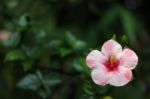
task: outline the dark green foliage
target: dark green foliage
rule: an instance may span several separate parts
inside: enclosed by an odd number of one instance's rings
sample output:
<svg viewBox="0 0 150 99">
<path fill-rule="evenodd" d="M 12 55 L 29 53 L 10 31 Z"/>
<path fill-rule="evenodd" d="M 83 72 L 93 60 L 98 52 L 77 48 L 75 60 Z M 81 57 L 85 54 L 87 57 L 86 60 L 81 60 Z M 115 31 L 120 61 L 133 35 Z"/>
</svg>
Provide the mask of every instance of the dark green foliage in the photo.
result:
<svg viewBox="0 0 150 99">
<path fill-rule="evenodd" d="M 149 92 L 150 85 L 150 64 L 149 60 L 150 50 L 150 45 L 149 27 L 148 23 L 149 17 L 146 19 L 147 13 L 145 16 L 141 6 L 145 4 L 145 1 L 139 0 L 124 0 L 124 3 L 119 0 L 35 0 L 0 0 L 0 99 L 150 99 L 150 90 Z M 133 72 L 134 77 L 130 83 L 123 87 L 101 86 L 96 85 L 91 78 L 91 70 L 86 65 L 85 60 L 87 55 L 91 49 L 100 49 L 103 43 L 107 40 L 112 38 L 121 43 L 123 47 L 130 47 L 139 55 L 139 63 L 137 67 Z M 4 31 L 10 32 L 10 37 L 5 40 L 1 39 L 3 32 Z"/>
</svg>

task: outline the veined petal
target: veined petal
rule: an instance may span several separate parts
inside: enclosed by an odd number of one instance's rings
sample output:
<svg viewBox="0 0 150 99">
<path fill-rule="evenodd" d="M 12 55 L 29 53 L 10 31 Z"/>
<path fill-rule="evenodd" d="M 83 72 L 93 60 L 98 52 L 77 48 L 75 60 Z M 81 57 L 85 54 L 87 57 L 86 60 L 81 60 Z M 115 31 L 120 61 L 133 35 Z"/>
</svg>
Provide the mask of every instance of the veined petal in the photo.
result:
<svg viewBox="0 0 150 99">
<path fill-rule="evenodd" d="M 88 66 L 89 67 L 92 69 L 96 67 L 102 65 L 100 64 L 104 64 L 103 63 L 106 59 L 106 57 L 102 54 L 101 53 L 101 52 L 97 50 L 92 50 L 94 51 L 91 51 L 88 55 L 86 59 L 86 63 Z"/>
<path fill-rule="evenodd" d="M 134 69 L 137 65 L 138 61 L 138 57 L 135 52 L 130 49 L 124 49 L 120 58 L 120 65 L 125 67 L 129 69 Z"/>
<path fill-rule="evenodd" d="M 122 51 L 122 48 L 120 44 L 113 40 L 109 40 L 105 42 L 102 47 L 102 50 L 101 50 L 104 55 L 108 57 L 108 56 L 112 55 L 116 55 L 116 57 L 118 53 L 119 55 Z"/>
<path fill-rule="evenodd" d="M 122 67 L 123 66 L 120 66 L 117 71 L 112 72 L 112 76 L 110 80 L 109 79 L 109 84 L 115 86 L 123 86 L 129 82 L 132 78 L 132 73 L 130 69 Z"/>
<path fill-rule="evenodd" d="M 91 75 L 93 80 L 96 84 L 104 86 L 104 85 L 108 84 L 108 82 L 111 77 L 110 73 L 108 72 L 104 66 L 100 66 L 102 67 L 95 68 L 92 72 Z"/>
</svg>

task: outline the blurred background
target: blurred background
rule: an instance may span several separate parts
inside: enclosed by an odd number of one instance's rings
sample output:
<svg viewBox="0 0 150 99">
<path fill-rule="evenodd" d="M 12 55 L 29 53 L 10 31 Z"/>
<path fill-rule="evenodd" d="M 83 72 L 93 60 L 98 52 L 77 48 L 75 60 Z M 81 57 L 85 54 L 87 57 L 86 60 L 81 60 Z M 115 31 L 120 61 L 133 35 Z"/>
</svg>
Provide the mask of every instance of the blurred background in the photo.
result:
<svg viewBox="0 0 150 99">
<path fill-rule="evenodd" d="M 150 29 L 150 18 L 148 1 L 142 0 L 0 0 L 0 99 L 72 99 L 150 99 Z M 136 52 L 139 57 L 139 62 L 137 68 L 133 72 L 134 77 L 130 83 L 122 87 L 103 86 L 105 87 L 96 85 L 92 80 L 90 74 L 90 70 L 85 63 L 85 59 L 88 53 L 93 49 L 100 49 L 103 43 L 107 40 L 113 38 L 114 38 L 125 47 L 130 47 Z"/>
</svg>

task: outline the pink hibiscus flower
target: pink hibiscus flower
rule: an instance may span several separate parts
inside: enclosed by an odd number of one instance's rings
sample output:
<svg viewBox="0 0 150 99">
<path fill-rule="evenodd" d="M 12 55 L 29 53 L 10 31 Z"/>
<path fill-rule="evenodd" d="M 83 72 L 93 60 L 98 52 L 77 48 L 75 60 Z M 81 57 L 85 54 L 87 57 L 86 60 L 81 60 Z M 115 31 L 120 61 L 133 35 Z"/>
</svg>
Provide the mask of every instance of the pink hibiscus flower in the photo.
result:
<svg viewBox="0 0 150 99">
<path fill-rule="evenodd" d="M 127 48 L 122 50 L 122 48 L 120 44 L 113 40 L 107 40 L 103 45 L 101 51 L 95 50 L 91 51 L 88 55 L 86 59 L 86 63 L 88 66 L 88 67 L 92 69 L 92 71 L 91 75 L 94 82 L 99 85 L 103 85 L 109 84 L 115 86 L 122 86 L 126 84 L 130 81 L 131 81 L 132 77 L 132 72 L 131 70 L 135 68 L 138 62 L 138 57 L 135 52 L 130 49 Z"/>
</svg>

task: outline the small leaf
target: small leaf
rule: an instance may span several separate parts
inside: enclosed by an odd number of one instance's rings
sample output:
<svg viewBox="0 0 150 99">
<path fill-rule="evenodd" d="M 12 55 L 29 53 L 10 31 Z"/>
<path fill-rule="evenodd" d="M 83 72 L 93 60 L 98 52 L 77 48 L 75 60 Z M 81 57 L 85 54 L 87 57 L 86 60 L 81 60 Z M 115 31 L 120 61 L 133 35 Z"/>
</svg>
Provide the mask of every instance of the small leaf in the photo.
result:
<svg viewBox="0 0 150 99">
<path fill-rule="evenodd" d="M 74 47 L 75 44 L 77 40 L 75 37 L 76 36 L 73 36 L 70 32 L 66 32 L 66 38 L 65 38 L 68 44 L 72 47 Z"/>
<path fill-rule="evenodd" d="M 121 42 L 123 46 L 127 46 L 128 44 L 128 39 L 126 35 L 123 35 L 121 38 Z"/>
<path fill-rule="evenodd" d="M 113 40 L 116 40 L 116 35 L 115 33 L 112 37 Z"/>
<path fill-rule="evenodd" d="M 30 61 L 26 61 L 22 63 L 24 71 L 27 71 L 31 69 L 33 65 L 34 62 L 29 60 Z"/>
<path fill-rule="evenodd" d="M 38 39 L 42 39 L 42 38 L 46 37 L 46 34 L 44 30 L 37 26 L 36 26 L 32 28 L 32 31 L 34 31 L 34 38 L 38 40 Z"/>
<path fill-rule="evenodd" d="M 21 16 L 18 22 L 19 25 L 22 26 L 27 26 L 28 22 L 27 18 L 28 16 L 28 14 L 25 14 Z"/>
<path fill-rule="evenodd" d="M 21 60 L 25 60 L 26 58 L 26 56 L 24 52 L 20 50 L 13 50 L 11 51 L 6 54 L 5 61 L 12 61 Z"/>
<path fill-rule="evenodd" d="M 127 36 L 125 35 L 123 35 L 121 39 L 122 42 L 127 42 Z"/>
<path fill-rule="evenodd" d="M 61 57 L 64 57 L 68 55 L 72 52 L 72 50 L 67 48 L 61 48 L 60 51 Z"/>
<path fill-rule="evenodd" d="M 18 87 L 22 89 L 26 89 L 29 90 L 36 91 L 40 86 L 39 80 L 37 76 L 33 74 L 30 74 L 26 76 L 17 84 L 17 88 Z"/>
<path fill-rule="evenodd" d="M 43 83 L 48 86 L 53 86 L 58 84 L 62 82 L 61 81 L 59 78 L 55 77 L 48 76 L 50 77 L 44 77 Z"/>
<path fill-rule="evenodd" d="M 82 87 L 85 89 L 83 89 L 85 93 L 89 95 L 93 95 L 94 93 L 92 85 L 88 85 L 86 84 Z"/>
<path fill-rule="evenodd" d="M 22 45 L 22 49 L 24 50 L 28 57 L 35 59 L 39 57 L 40 56 L 43 49 L 42 47 L 38 46 L 29 47 L 27 46 Z"/>
<path fill-rule="evenodd" d="M 75 69 L 76 70 L 81 72 L 82 70 L 83 72 L 83 68 L 77 59 L 76 58 L 73 62 L 73 66 Z"/>
<path fill-rule="evenodd" d="M 90 75 L 90 71 L 88 67 L 87 67 L 85 62 L 85 58 L 81 57 L 79 57 L 75 59 L 73 63 L 73 66 L 76 70 L 81 72 L 82 70 L 83 72 L 84 73 L 89 76 Z"/>
<path fill-rule="evenodd" d="M 46 45 L 46 47 L 51 48 L 49 49 L 53 48 L 57 49 L 58 48 L 62 45 L 62 42 L 59 40 L 52 40 L 51 42 Z"/>
<path fill-rule="evenodd" d="M 46 99 L 51 93 L 52 92 L 47 92 L 43 90 L 40 90 L 38 93 L 40 97 L 41 95 L 42 99 Z"/>
<path fill-rule="evenodd" d="M 84 50 L 82 49 L 86 48 L 86 43 L 80 40 L 79 40 L 75 43 L 74 48 L 76 50 Z"/>
</svg>

